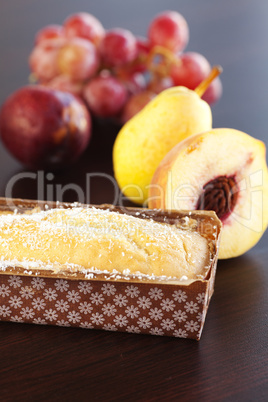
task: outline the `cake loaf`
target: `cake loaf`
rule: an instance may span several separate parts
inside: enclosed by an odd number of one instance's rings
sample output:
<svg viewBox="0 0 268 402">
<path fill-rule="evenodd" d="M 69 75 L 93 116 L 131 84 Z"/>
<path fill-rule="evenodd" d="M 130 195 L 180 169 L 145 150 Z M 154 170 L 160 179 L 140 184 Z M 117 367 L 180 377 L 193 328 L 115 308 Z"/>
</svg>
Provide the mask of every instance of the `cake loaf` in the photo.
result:
<svg viewBox="0 0 268 402">
<path fill-rule="evenodd" d="M 165 223 L 161 223 L 151 219 L 142 219 L 138 216 L 132 216 L 111 211 L 107 209 L 76 207 L 66 209 L 57 208 L 44 211 L 35 211 L 25 214 L 0 214 L 0 255 L 2 267 L 10 265 L 15 265 L 29 269 L 70 270 L 74 272 L 102 272 L 117 273 L 125 275 L 145 275 L 159 277 L 168 277 L 180 279 L 204 279 L 210 266 L 210 253 L 207 239 L 190 227 L 183 228 Z"/>
</svg>

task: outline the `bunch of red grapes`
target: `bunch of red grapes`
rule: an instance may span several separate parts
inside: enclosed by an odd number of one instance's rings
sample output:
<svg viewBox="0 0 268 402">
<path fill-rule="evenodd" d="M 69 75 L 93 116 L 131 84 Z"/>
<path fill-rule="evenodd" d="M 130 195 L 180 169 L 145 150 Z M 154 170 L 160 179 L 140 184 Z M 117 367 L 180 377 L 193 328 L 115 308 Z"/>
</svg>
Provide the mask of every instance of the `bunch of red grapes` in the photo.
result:
<svg viewBox="0 0 268 402">
<path fill-rule="evenodd" d="M 129 30 L 117 28 L 106 31 L 99 20 L 89 13 L 79 13 L 69 16 L 62 25 L 49 25 L 39 31 L 35 39 L 35 45 L 29 60 L 34 79 L 41 84 L 51 88 L 69 92 L 83 99 L 92 113 L 97 116 L 107 118 L 115 118 L 125 122 L 139 111 L 157 94 L 169 87 L 182 85 L 194 90 L 202 80 L 208 76 L 211 69 L 210 64 L 204 56 L 195 52 L 183 52 L 189 40 L 189 29 L 186 21 L 182 15 L 174 11 L 165 11 L 155 17 L 149 25 L 147 38 L 135 37 Z M 220 98 L 222 91 L 222 85 L 220 79 L 216 78 L 205 93 L 202 98 L 210 104 L 214 103 Z"/>
</svg>

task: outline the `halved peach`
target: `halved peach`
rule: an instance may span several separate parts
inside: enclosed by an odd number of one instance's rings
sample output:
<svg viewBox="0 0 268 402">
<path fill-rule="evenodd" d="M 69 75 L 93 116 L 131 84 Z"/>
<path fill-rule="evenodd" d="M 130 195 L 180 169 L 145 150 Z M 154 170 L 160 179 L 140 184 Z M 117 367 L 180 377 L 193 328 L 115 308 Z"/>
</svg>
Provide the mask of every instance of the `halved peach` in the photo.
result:
<svg viewBox="0 0 268 402">
<path fill-rule="evenodd" d="M 225 128 L 211 130 L 207 132 L 191 136 L 174 147 L 164 158 L 158 167 L 153 177 L 149 191 L 149 208 L 197 210 L 195 209 L 214 210 L 222 221 L 223 227 L 219 254 L 219 258 L 229 258 L 239 256 L 254 246 L 261 237 L 267 227 L 268 221 L 268 174 L 265 155 L 265 147 L 264 143 L 238 130 Z"/>
</svg>

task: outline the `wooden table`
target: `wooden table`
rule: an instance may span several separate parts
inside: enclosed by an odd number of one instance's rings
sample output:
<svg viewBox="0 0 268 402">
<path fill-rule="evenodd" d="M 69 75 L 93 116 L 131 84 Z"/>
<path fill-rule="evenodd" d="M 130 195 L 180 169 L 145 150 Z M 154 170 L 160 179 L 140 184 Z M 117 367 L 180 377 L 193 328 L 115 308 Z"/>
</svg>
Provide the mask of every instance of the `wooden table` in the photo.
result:
<svg viewBox="0 0 268 402">
<path fill-rule="evenodd" d="M 268 397 L 268 266 L 267 232 L 256 247 L 242 257 L 219 263 L 214 294 L 209 310 L 201 342 L 174 338 L 114 333 L 102 331 L 8 323 L 0 322 L 0 401 L 126 401 L 265 401 Z M 221 64 L 225 70 L 222 76 L 224 88 L 223 98 L 213 109 L 214 127 L 233 127 L 246 132 L 267 142 L 268 78 L 267 25 L 268 5 L 266 0 L 247 1 L 243 0 L 227 1 L 178 2 L 174 0 L 156 1 L 90 1 L 14 0 L 10 2 L 1 1 L 0 26 L 1 49 L 0 102 L 14 90 L 26 83 L 28 74 L 27 58 L 31 48 L 35 32 L 42 26 L 49 23 L 60 23 L 70 13 L 83 10 L 91 12 L 101 19 L 106 28 L 117 26 L 129 28 L 136 34 L 145 34 L 147 25 L 153 15 L 164 9 L 178 10 L 185 16 L 190 26 L 191 37 L 188 49 L 201 52 L 214 64 Z M 112 175 L 111 147 L 118 128 L 107 124 L 96 124 L 94 130 L 94 137 L 91 145 L 77 165 L 68 171 L 54 176 L 44 176 L 44 194 L 39 193 L 35 176 L 17 181 L 12 193 L 13 197 L 57 199 L 56 189 L 69 183 L 75 183 L 85 190 L 87 173 L 101 172 Z M 15 175 L 30 172 L 18 163 L 1 147 L 0 152 L 0 196 L 6 196 L 6 186 Z M 97 177 L 90 182 L 90 199 L 84 200 L 92 203 L 113 202 L 113 186 L 104 178 Z M 76 193 L 65 190 L 62 198 L 66 201 L 76 200 Z"/>
</svg>

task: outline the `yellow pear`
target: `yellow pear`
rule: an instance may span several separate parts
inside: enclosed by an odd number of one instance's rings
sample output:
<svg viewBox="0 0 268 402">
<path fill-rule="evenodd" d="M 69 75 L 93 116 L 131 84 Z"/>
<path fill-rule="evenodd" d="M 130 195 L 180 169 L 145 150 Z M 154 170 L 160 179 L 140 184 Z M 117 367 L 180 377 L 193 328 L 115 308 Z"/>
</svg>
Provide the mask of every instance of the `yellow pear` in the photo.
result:
<svg viewBox="0 0 268 402">
<path fill-rule="evenodd" d="M 200 98 L 210 83 L 220 72 L 219 68 L 215 67 L 208 78 L 200 84 L 195 91 L 189 89 L 185 87 L 175 87 L 167 89 L 161 93 L 151 101 L 137 114 L 126 123 L 119 132 L 114 145 L 113 152 L 113 161 L 115 177 L 122 192 L 130 199 L 136 203 L 144 205 L 147 203 L 149 185 L 157 167 L 165 155 L 178 143 L 193 134 L 205 131 L 210 130 L 212 126 L 212 116 L 210 106 Z"/>
</svg>

